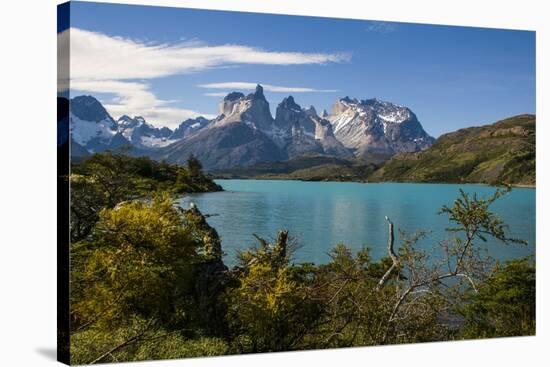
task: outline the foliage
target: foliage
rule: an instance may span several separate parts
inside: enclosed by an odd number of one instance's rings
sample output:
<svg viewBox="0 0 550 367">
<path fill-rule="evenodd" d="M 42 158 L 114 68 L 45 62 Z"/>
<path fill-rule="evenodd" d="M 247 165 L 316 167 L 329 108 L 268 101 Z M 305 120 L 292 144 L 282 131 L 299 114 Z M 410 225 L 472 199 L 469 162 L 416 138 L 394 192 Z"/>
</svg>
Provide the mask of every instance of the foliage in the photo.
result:
<svg viewBox="0 0 550 367">
<path fill-rule="evenodd" d="M 328 264 L 320 266 L 317 272 L 315 281 L 317 290 L 316 296 L 323 300 L 324 310 L 321 321 L 310 337 L 312 347 L 320 346 L 325 347 L 347 347 L 361 345 L 378 345 L 381 339 L 382 330 L 388 315 L 388 311 L 384 301 L 393 293 L 391 289 L 386 289 L 382 292 L 375 292 L 374 290 L 379 278 L 390 266 L 387 258 L 383 259 L 379 262 L 372 262 L 368 249 L 363 249 L 355 255 L 344 244 L 339 244 L 330 253 L 331 260 Z"/>
<path fill-rule="evenodd" d="M 265 352 L 298 349 L 301 337 L 309 331 L 309 327 L 318 317 L 320 304 L 310 297 L 307 276 L 302 267 L 297 269 L 289 265 L 288 243 L 287 232 L 281 231 L 275 244 L 270 244 L 261 238 L 257 238 L 262 246 L 258 249 L 247 251 L 241 254 L 241 267 L 236 276 L 236 286 L 229 288 L 226 301 L 229 306 L 227 318 L 232 331 L 233 350 L 240 353 L 253 352 Z"/>
<path fill-rule="evenodd" d="M 82 293 L 82 297 L 78 297 L 79 301 L 71 305 L 73 323 L 77 329 L 102 315 L 96 323 L 118 324 L 125 321 L 127 316 L 135 313 L 143 317 L 153 317 L 165 319 L 175 324 L 189 322 L 186 308 L 188 304 L 182 296 L 176 303 L 177 295 L 188 295 L 191 274 L 194 264 L 199 261 L 196 249 L 199 244 L 192 239 L 188 230 L 182 226 L 182 216 L 174 207 L 169 197 L 165 195 L 154 198 L 150 203 L 135 201 L 121 204 L 113 209 L 103 209 L 100 214 L 100 218 L 91 235 L 92 240 L 77 244 L 72 252 L 77 259 L 82 250 L 90 253 L 81 264 L 75 264 L 72 280 L 77 282 L 71 291 Z"/>
<path fill-rule="evenodd" d="M 141 330 L 146 324 L 143 319 L 135 319 L 129 326 L 108 330 L 91 329 L 71 336 L 71 364 L 86 364 L 104 362 L 138 361 L 143 360 L 200 357 L 207 356 L 217 356 L 227 354 L 228 347 L 225 341 L 220 338 L 199 336 L 194 338 L 189 338 L 178 332 L 172 332 L 159 328 L 151 329 L 142 334 Z"/>
<path fill-rule="evenodd" d="M 190 159 L 190 167 L 182 167 L 162 162 L 157 162 L 145 157 L 134 157 L 107 152 L 95 154 L 81 162 L 72 165 L 70 178 L 71 190 L 71 241 L 77 241 L 88 236 L 99 217 L 100 210 L 105 207 L 112 208 L 120 202 L 149 196 L 153 191 L 165 191 L 176 194 L 196 192 L 217 191 L 222 189 L 211 178 L 203 174 L 200 168 L 200 163 L 195 159 Z"/>
<path fill-rule="evenodd" d="M 463 338 L 484 338 L 502 336 L 535 335 L 536 327 L 535 321 L 536 311 L 536 271 L 532 259 L 526 258 L 507 262 L 504 266 L 498 265 L 489 279 L 479 287 L 479 292 L 468 294 L 465 304 L 460 306 L 459 313 L 465 317 L 465 324 L 460 334 Z"/>
<path fill-rule="evenodd" d="M 192 154 L 188 157 L 187 162 L 187 170 L 189 174 L 189 176 L 194 177 L 198 177 L 202 176 L 202 165 L 200 161 Z"/>
<path fill-rule="evenodd" d="M 505 189 L 497 189 L 493 195 L 486 199 L 477 197 L 477 193 L 471 196 L 460 188 L 460 197 L 455 200 L 453 207 L 443 206 L 439 214 L 447 214 L 450 222 L 457 224 L 457 227 L 447 228 L 448 231 L 456 233 L 462 231 L 465 235 L 467 240 L 481 239 L 485 243 L 488 235 L 505 243 L 517 243 L 526 244 L 524 240 L 507 237 L 507 232 L 508 228 L 497 215 L 490 211 L 489 208 L 495 201 L 510 191 L 509 187 Z"/>
<path fill-rule="evenodd" d="M 175 206 L 168 194 L 153 197 L 150 201 L 133 201 L 122 203 L 111 209 L 104 208 L 100 213 L 99 219 L 88 239 L 75 243 L 71 252 L 72 259 L 71 280 L 71 325 L 74 336 L 84 332 L 97 338 L 104 338 L 109 343 L 120 338 L 129 337 L 134 345 L 145 336 L 149 338 L 151 333 L 158 333 L 158 327 L 171 331 L 181 330 L 193 334 L 195 330 L 200 330 L 196 289 L 196 269 L 204 260 L 200 246 L 203 245 L 192 237 L 193 226 L 185 226 L 185 217 Z"/>
</svg>

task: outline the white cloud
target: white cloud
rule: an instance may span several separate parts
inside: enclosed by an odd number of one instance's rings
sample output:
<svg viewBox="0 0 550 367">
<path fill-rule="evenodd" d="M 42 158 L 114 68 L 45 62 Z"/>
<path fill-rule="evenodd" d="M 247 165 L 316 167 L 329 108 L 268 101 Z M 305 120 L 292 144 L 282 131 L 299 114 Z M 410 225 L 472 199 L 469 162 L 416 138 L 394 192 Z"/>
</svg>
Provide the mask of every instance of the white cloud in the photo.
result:
<svg viewBox="0 0 550 367">
<path fill-rule="evenodd" d="M 217 46 L 209 46 L 196 41 L 172 45 L 164 44 L 159 45 L 140 43 L 129 39 L 108 36 L 103 34 L 71 27 L 70 32 L 71 56 L 71 77 L 105 80 L 112 79 L 146 79 L 198 71 L 230 64 L 258 64 L 281 65 L 314 64 L 323 64 L 331 62 L 341 62 L 350 60 L 350 55 L 345 53 L 329 53 L 275 52 L 247 46 L 230 44 Z"/>
<path fill-rule="evenodd" d="M 304 87 L 297 87 L 279 86 L 267 84 L 260 83 L 265 91 L 287 93 L 297 93 L 320 92 L 338 92 L 338 90 L 330 89 L 319 89 Z M 202 84 L 196 86 L 209 89 L 218 89 L 241 90 L 255 90 L 257 83 L 243 82 L 223 82 L 221 83 L 216 83 Z M 207 93 L 205 95 L 211 96 L 215 96 L 226 95 L 221 93 Z"/>
<path fill-rule="evenodd" d="M 202 94 L 205 96 L 214 97 L 224 97 L 231 92 L 226 91 L 228 92 L 211 92 Z"/>
<path fill-rule="evenodd" d="M 366 29 L 369 32 L 387 33 L 391 33 L 397 31 L 399 27 L 397 23 L 392 22 L 374 21 L 368 21 L 369 24 Z"/>
<path fill-rule="evenodd" d="M 194 117 L 201 114 L 191 110 L 166 106 L 171 102 L 158 99 L 151 90 L 146 80 L 173 75 L 196 72 L 213 68 L 244 64 L 288 65 L 319 64 L 348 61 L 351 56 L 345 53 L 313 53 L 268 51 L 253 47 L 231 44 L 212 46 L 194 40 L 177 44 L 152 44 L 75 28 L 71 28 L 58 35 L 58 55 L 66 54 L 70 45 L 70 89 L 93 93 L 110 93 L 116 95 L 115 103 L 107 103 L 106 108 L 115 116 L 122 114 L 140 115 L 160 125 L 175 126 L 185 118 Z M 58 90 L 68 89 L 68 80 L 59 78 L 58 83 Z"/>
</svg>

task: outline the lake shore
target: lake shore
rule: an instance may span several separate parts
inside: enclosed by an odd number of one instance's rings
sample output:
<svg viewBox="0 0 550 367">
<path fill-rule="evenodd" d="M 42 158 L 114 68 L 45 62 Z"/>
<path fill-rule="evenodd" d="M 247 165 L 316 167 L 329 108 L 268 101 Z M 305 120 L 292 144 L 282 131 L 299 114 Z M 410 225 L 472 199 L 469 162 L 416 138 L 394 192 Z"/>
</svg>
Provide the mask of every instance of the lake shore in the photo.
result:
<svg viewBox="0 0 550 367">
<path fill-rule="evenodd" d="M 328 178 L 310 179 L 298 178 L 286 175 L 267 175 L 250 177 L 244 176 L 236 176 L 230 177 L 213 175 L 214 180 L 241 180 L 284 181 L 316 182 L 348 182 L 368 184 L 380 184 L 384 183 L 401 184 L 429 184 L 452 185 L 481 185 L 491 187 L 497 187 L 500 185 L 492 185 L 487 183 L 477 182 L 421 182 L 409 181 L 405 182 L 391 181 L 373 181 L 349 179 L 344 178 L 340 179 Z M 513 188 L 523 188 L 536 189 L 536 184 L 505 184 L 499 186 L 506 186 L 508 185 Z"/>
</svg>

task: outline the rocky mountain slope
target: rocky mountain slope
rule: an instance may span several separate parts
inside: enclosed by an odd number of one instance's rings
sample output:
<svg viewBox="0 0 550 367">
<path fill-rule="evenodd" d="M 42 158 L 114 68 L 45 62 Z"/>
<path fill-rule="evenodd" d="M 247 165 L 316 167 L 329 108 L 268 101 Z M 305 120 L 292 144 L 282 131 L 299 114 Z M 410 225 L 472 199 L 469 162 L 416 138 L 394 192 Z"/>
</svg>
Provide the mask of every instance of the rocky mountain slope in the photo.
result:
<svg viewBox="0 0 550 367">
<path fill-rule="evenodd" d="M 293 96 L 287 97 L 278 105 L 271 135 L 278 144 L 286 153 L 289 158 L 300 156 L 312 152 L 331 155 L 341 157 L 348 157 L 352 156 L 351 152 L 334 136 L 332 126 L 329 121 L 318 116 L 313 106 L 311 106 L 307 109 L 303 109 L 295 102 Z"/>
<path fill-rule="evenodd" d="M 195 134 L 172 145 L 160 150 L 156 153 L 155 158 L 174 163 L 183 163 L 191 153 L 198 157 L 206 168 L 211 169 L 250 165 L 259 162 L 269 162 L 285 158 L 283 154 L 272 138 L 273 121 L 269 109 L 269 105 L 264 96 L 261 87 L 254 92 L 246 96 L 238 92 L 229 93 L 221 103 L 219 108 L 220 112 L 219 116 Z"/>
<path fill-rule="evenodd" d="M 336 102 L 330 115 L 324 109 L 320 116 L 313 106 L 302 108 L 290 95 L 277 105 L 275 117 L 271 115 L 269 104 L 264 95 L 262 86 L 258 85 L 254 93 L 246 95 L 239 92 L 229 93 L 220 104 L 218 117 L 211 120 L 200 117 L 183 121 L 175 130 L 155 127 L 140 117 L 123 116 L 115 121 L 96 98 L 89 96 L 72 98 L 70 119 L 73 153 L 83 156 L 89 153 L 126 147 L 129 154 L 144 155 L 174 163 L 184 163 L 190 154 L 194 154 L 202 161 L 206 169 L 221 169 L 291 159 L 309 154 L 314 154 L 345 158 L 357 157 L 362 159 L 373 154 L 391 155 L 401 152 L 415 152 L 426 148 L 434 141 L 423 129 L 416 117 L 408 108 L 373 99 L 360 101 L 346 97 Z"/>
<path fill-rule="evenodd" d="M 425 149 L 433 143 L 434 139 L 424 131 L 415 114 L 409 109 L 405 107 L 375 99 L 359 100 L 346 97 L 340 99 L 334 104 L 331 115 L 326 117 L 331 121 L 336 138 L 348 148 L 354 151 L 355 156 L 360 157 L 368 153 L 379 153 L 392 154 L 404 152 L 413 152 Z"/>
<path fill-rule="evenodd" d="M 421 152 L 397 154 L 372 175 L 368 180 L 375 181 L 422 182 L 468 182 L 494 184 L 507 184 L 534 185 L 536 180 L 535 173 L 536 152 L 535 143 L 536 119 L 535 115 L 519 115 L 488 125 L 463 129 L 440 136 L 431 147 Z"/>
<path fill-rule="evenodd" d="M 184 138 L 190 137 L 209 125 L 213 121 L 200 116 L 192 119 L 188 119 L 184 121 L 175 129 L 169 139 L 176 140 L 180 140 Z"/>
<path fill-rule="evenodd" d="M 351 157 L 351 153 L 333 135 L 330 121 L 318 117 L 314 109 L 303 110 L 294 100 L 292 96 L 287 97 L 278 105 L 275 120 L 271 115 L 269 104 L 263 93 L 263 89 L 259 84 L 254 92 L 247 95 L 237 92 L 229 93 L 219 105 L 219 116 L 199 132 L 168 147 L 158 151 L 157 158 L 176 163 L 183 162 L 190 153 L 196 155 L 208 169 L 216 169 L 251 165 L 262 162 L 270 162 L 290 158 L 312 152 L 343 157 Z"/>
</svg>

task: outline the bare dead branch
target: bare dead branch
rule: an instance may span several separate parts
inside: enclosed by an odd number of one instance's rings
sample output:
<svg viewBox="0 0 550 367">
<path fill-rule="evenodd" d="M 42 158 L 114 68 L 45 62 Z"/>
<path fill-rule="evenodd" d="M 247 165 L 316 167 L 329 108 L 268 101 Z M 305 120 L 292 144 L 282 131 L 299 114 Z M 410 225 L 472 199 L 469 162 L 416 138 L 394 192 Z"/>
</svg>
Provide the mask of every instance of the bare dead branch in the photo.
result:
<svg viewBox="0 0 550 367">
<path fill-rule="evenodd" d="M 394 250 L 394 243 L 395 239 L 394 234 L 394 226 L 392 221 L 386 216 L 385 219 L 388 223 L 388 252 L 391 259 L 393 263 L 387 271 L 380 280 L 378 284 L 376 290 L 380 290 L 382 287 L 388 280 L 393 270 L 399 266 L 399 260 Z"/>
</svg>

